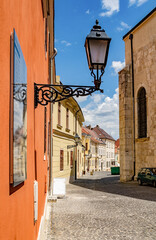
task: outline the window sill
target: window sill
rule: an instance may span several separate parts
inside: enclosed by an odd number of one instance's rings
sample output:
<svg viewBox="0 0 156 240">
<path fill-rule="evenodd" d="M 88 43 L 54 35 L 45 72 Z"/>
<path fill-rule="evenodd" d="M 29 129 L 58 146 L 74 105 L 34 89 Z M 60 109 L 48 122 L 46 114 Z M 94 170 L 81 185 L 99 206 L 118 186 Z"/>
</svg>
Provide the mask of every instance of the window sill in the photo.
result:
<svg viewBox="0 0 156 240">
<path fill-rule="evenodd" d="M 58 124 L 57 123 L 57 128 L 60 129 L 62 129 L 62 126 Z"/>
<path fill-rule="evenodd" d="M 137 142 L 135 143 L 140 142 L 145 142 L 150 140 L 150 137 L 145 137 L 147 138 L 137 138 L 135 141 Z"/>
<path fill-rule="evenodd" d="M 70 132 L 70 129 L 66 128 L 65 130 L 66 132 Z"/>
</svg>

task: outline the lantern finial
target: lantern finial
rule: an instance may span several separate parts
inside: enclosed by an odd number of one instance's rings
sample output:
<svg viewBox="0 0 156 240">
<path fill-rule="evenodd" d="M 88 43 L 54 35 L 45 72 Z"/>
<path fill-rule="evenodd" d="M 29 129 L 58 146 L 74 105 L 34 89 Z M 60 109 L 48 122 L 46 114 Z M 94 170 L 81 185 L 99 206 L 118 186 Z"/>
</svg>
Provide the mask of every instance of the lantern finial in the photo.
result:
<svg viewBox="0 0 156 240">
<path fill-rule="evenodd" d="M 93 30 L 100 30 L 101 28 L 100 24 L 99 26 L 99 21 L 97 19 L 95 23 L 97 24 L 93 26 Z"/>
</svg>

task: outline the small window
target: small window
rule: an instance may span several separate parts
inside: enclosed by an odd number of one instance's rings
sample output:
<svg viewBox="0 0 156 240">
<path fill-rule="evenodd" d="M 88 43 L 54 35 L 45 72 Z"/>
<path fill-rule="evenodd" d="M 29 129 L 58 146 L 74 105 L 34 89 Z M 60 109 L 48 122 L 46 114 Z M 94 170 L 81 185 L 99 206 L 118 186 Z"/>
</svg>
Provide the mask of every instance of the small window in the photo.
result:
<svg viewBox="0 0 156 240">
<path fill-rule="evenodd" d="M 88 151 L 88 143 L 86 143 L 86 151 Z"/>
<path fill-rule="evenodd" d="M 66 112 L 66 129 L 69 129 L 69 109 L 67 107 Z"/>
<path fill-rule="evenodd" d="M 64 151 L 62 150 L 60 150 L 60 171 L 63 171 L 64 167 Z"/>
<path fill-rule="evenodd" d="M 61 125 L 61 103 L 59 101 L 58 106 L 58 125 Z"/>
<path fill-rule="evenodd" d="M 144 89 L 143 87 L 139 89 L 138 94 L 138 138 L 143 138 L 147 137 L 147 118 L 146 101 L 146 92 L 145 87 Z"/>
<path fill-rule="evenodd" d="M 67 152 L 67 166 L 69 166 L 69 152 Z"/>
</svg>

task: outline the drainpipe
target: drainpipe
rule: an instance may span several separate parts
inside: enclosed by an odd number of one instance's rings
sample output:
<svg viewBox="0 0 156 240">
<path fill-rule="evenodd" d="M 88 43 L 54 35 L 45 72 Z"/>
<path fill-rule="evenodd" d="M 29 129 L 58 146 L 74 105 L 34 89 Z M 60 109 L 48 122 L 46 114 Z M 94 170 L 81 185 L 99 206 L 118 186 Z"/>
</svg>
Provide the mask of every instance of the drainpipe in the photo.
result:
<svg viewBox="0 0 156 240">
<path fill-rule="evenodd" d="M 51 133 L 50 136 L 51 134 L 51 138 L 50 145 L 51 143 L 50 152 L 50 182 L 49 191 L 51 196 L 52 194 L 52 189 L 53 179 L 52 172 L 53 168 L 52 170 L 53 166 L 53 102 L 50 107 L 50 113 L 51 111 L 50 118 L 51 125 L 50 128 Z M 55 47 L 54 50 L 53 54 L 50 58 L 50 65 L 51 69 L 50 70 L 50 74 L 51 84 L 54 84 L 53 79 L 54 70 L 53 67 L 53 60 L 57 54 L 57 50 Z"/>
<path fill-rule="evenodd" d="M 133 148 L 134 160 L 133 165 L 134 163 L 134 175 L 132 176 L 132 180 L 134 180 L 135 175 L 136 171 L 135 170 L 136 160 L 136 156 L 135 141 L 135 103 L 134 88 L 134 68 L 133 53 L 133 34 L 130 34 L 129 38 L 131 42 L 131 57 L 132 73 L 132 93 L 133 109 Z"/>
</svg>

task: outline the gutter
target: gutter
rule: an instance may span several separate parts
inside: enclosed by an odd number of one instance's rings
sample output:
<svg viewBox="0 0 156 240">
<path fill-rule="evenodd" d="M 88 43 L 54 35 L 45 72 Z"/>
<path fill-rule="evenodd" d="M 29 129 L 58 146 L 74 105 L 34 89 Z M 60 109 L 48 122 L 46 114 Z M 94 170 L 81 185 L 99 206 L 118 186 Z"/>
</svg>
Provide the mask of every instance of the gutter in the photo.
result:
<svg viewBox="0 0 156 240">
<path fill-rule="evenodd" d="M 134 176 L 133 174 L 132 179 L 133 181 L 136 173 L 135 165 L 136 167 L 136 156 L 135 141 L 135 104 L 134 89 L 134 67 L 133 52 L 133 34 L 131 34 L 130 33 L 129 38 L 131 42 L 131 57 L 132 73 L 132 93 L 133 109 L 133 158 L 134 162 L 133 160 L 134 174 L 133 172 Z"/>
</svg>

